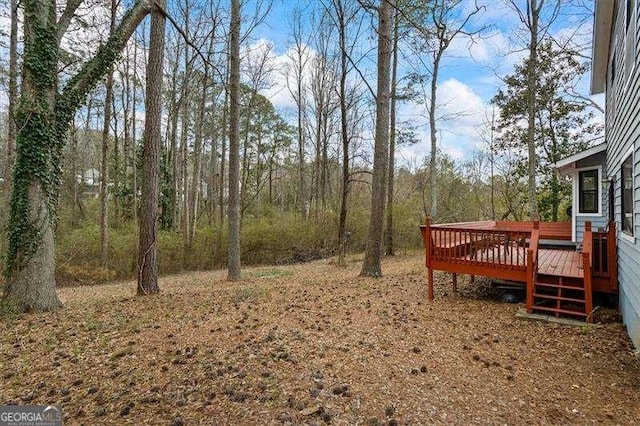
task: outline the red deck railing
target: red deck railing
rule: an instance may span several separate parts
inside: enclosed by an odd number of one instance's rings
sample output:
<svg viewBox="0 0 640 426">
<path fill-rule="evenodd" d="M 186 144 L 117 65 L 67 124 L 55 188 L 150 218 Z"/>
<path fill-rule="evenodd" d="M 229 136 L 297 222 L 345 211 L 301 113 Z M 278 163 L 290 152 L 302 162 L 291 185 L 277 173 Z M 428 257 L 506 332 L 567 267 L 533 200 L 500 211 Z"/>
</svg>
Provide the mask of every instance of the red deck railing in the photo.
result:
<svg viewBox="0 0 640 426">
<path fill-rule="evenodd" d="M 600 291 L 617 292 L 617 260 L 616 233 L 615 222 L 610 222 L 605 230 L 592 232 L 593 242 L 592 259 L 591 263 L 593 271 L 593 280 L 595 289 Z"/>
<path fill-rule="evenodd" d="M 536 221 L 531 232 L 531 242 L 529 247 L 527 250 L 527 263 L 526 286 L 526 306 L 527 312 L 530 312 L 533 305 L 534 286 L 538 269 L 538 249 L 540 232 L 539 227 Z"/>
<path fill-rule="evenodd" d="M 433 301 L 433 270 L 452 271 L 455 289 L 457 273 L 488 276 L 496 278 L 524 282 L 532 286 L 537 270 L 538 242 L 541 235 L 538 222 L 497 222 L 491 221 L 436 225 L 432 225 L 428 217 L 425 224 L 421 229 L 426 251 L 426 265 L 428 269 L 428 298 Z"/>
<path fill-rule="evenodd" d="M 592 231 L 590 222 L 585 223 L 581 253 L 548 245 L 539 250 L 540 240 L 571 240 L 571 223 L 488 221 L 433 225 L 428 217 L 421 229 L 426 251 L 425 263 L 428 269 L 428 300 L 434 299 L 433 270 L 452 272 L 454 292 L 457 287 L 457 273 L 477 275 L 523 283 L 526 289 L 526 307 L 528 312 L 544 309 L 557 314 L 570 312 L 573 308 L 565 308 L 560 305 L 566 301 L 574 302 L 577 296 L 566 296 L 562 291 L 584 291 L 584 311 L 571 312 L 577 315 L 586 315 L 589 322 L 593 308 L 593 291 L 613 292 L 617 291 L 617 269 L 615 224 L 611 223 L 605 231 Z M 541 305 L 540 299 L 557 300 L 556 309 Z M 548 294 L 550 288 L 557 289 L 557 295 Z"/>
<path fill-rule="evenodd" d="M 593 310 L 593 304 L 592 299 L 593 295 L 592 284 L 592 264 L 593 242 L 593 233 L 591 229 L 591 222 L 585 222 L 585 228 L 583 238 L 583 247 L 582 254 L 583 258 L 584 284 L 585 311 L 589 319 Z"/>
</svg>

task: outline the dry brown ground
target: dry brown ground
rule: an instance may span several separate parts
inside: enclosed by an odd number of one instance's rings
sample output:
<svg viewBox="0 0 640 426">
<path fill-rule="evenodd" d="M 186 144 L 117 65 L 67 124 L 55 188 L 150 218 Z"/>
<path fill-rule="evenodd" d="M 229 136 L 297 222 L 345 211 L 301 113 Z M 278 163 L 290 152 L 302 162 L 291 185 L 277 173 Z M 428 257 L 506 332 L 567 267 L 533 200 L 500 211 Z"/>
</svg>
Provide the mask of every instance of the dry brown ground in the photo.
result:
<svg viewBox="0 0 640 426">
<path fill-rule="evenodd" d="M 640 423 L 640 368 L 621 324 L 572 327 L 518 320 L 513 316 L 521 305 L 508 305 L 478 295 L 473 286 L 462 279 L 460 294 L 451 294 L 445 276 L 439 276 L 435 303 L 427 303 L 421 255 L 384 260 L 384 279 L 358 279 L 360 261 L 341 268 L 325 260 L 297 266 L 246 269 L 243 281 L 230 285 L 222 272 L 195 273 L 161 279 L 161 296 L 133 298 L 134 283 L 60 289 L 66 308 L 54 314 L 28 315 L 2 320 L 0 342 L 0 403 L 61 403 L 68 424 L 269 424 L 288 423 L 377 424 L 394 423 L 501 424 Z"/>
</svg>

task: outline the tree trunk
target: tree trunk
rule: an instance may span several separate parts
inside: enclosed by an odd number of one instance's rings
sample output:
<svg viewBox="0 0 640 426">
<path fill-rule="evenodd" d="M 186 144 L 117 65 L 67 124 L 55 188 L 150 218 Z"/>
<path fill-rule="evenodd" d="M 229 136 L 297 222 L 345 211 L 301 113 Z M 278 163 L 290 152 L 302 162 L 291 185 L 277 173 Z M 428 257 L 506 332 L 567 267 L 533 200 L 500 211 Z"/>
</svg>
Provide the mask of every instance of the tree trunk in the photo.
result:
<svg viewBox="0 0 640 426">
<path fill-rule="evenodd" d="M 302 61 L 300 48 L 298 45 L 298 56 L 299 60 L 298 65 L 300 67 L 296 76 L 297 80 L 297 118 L 298 156 L 298 200 L 300 213 L 303 218 L 305 216 L 306 206 L 305 186 L 304 175 L 304 145 L 305 145 L 303 129 L 303 112 L 302 89 L 303 80 L 302 67 Z"/>
<path fill-rule="evenodd" d="M 183 245 L 183 253 L 185 266 L 188 256 L 188 251 L 189 243 L 188 241 L 190 225 L 189 208 L 188 161 L 189 156 L 188 143 L 189 111 L 191 105 L 185 94 L 185 98 L 183 98 L 182 111 L 181 144 L 181 179 L 182 207 L 181 211 L 182 219 Z M 182 83 L 186 86 L 186 80 Z"/>
<path fill-rule="evenodd" d="M 111 109 L 112 113 L 111 119 L 112 123 L 113 139 L 113 165 L 111 177 L 113 191 L 114 211 L 113 217 L 117 218 L 122 212 L 118 210 L 121 208 L 120 191 L 120 152 L 119 148 L 120 144 L 119 137 L 119 127 L 118 113 L 116 107 L 115 97 L 112 90 L 112 105 Z"/>
<path fill-rule="evenodd" d="M 10 31 L 9 64 L 9 89 L 8 122 L 8 135 L 6 151 L 6 160 L 4 177 L 5 181 L 5 189 L 11 188 L 11 177 L 14 160 L 17 130 L 15 113 L 18 100 L 18 65 L 17 61 L 18 53 L 17 49 L 18 41 L 18 0 L 11 0 L 10 7 L 10 20 L 11 18 Z"/>
<path fill-rule="evenodd" d="M 395 156 L 396 136 L 396 101 L 398 54 L 398 48 L 399 26 L 398 19 L 399 13 L 396 8 L 393 30 L 393 48 L 390 105 L 390 134 L 388 176 L 387 203 L 386 230 L 385 238 L 386 240 L 386 254 L 392 257 L 395 253 L 394 248 L 393 215 L 394 187 Z"/>
<path fill-rule="evenodd" d="M 530 35 L 529 58 L 527 70 L 527 76 L 528 96 L 527 103 L 528 123 L 527 136 L 528 158 L 528 181 L 529 203 L 530 220 L 538 220 L 537 194 L 536 181 L 536 162 L 537 164 L 535 145 L 535 128 L 536 106 L 536 86 L 538 30 L 538 26 L 540 9 L 537 4 L 537 0 L 528 0 L 530 3 L 530 24 L 529 22 Z"/>
<path fill-rule="evenodd" d="M 431 95 L 429 111 L 430 135 L 431 146 L 430 153 L 430 165 L 429 169 L 430 185 L 431 204 L 430 215 L 434 221 L 436 218 L 438 209 L 437 176 L 437 163 L 436 159 L 437 155 L 437 138 L 436 115 L 437 82 L 439 71 L 439 66 L 442 54 L 442 50 L 438 50 L 435 54 L 431 79 Z"/>
<path fill-rule="evenodd" d="M 257 90 L 252 90 L 247 107 L 244 113 L 245 119 L 242 153 L 241 168 L 240 203 L 240 216 L 243 217 L 244 212 L 248 205 L 247 197 L 249 173 L 249 141 L 250 127 L 252 116 L 252 109 L 255 98 L 257 94 Z"/>
<path fill-rule="evenodd" d="M 240 8 L 240 0 L 231 0 L 231 9 L 230 48 L 230 61 L 229 92 L 230 102 L 229 125 L 229 178 L 228 237 L 228 280 L 240 280 L 241 268 L 240 237 L 240 218 L 239 181 L 240 177 L 239 162 L 239 145 L 240 71 Z"/>
<path fill-rule="evenodd" d="M 191 218 L 188 239 L 188 250 L 191 251 L 195 237 L 198 210 L 199 194 L 201 175 L 202 154 L 203 134 L 203 129 L 205 117 L 205 110 L 207 98 L 208 84 L 208 79 L 205 71 L 205 76 L 202 82 L 202 90 L 200 103 L 198 113 L 198 120 L 196 124 L 196 129 L 195 134 L 193 159 L 194 157 L 193 168 L 193 172 L 191 188 L 191 194 L 189 198 L 190 204 L 190 210 L 189 217 Z"/>
<path fill-rule="evenodd" d="M 169 153 L 169 157 L 171 165 L 171 172 L 170 177 L 171 181 L 170 198 L 171 198 L 167 204 L 170 210 L 167 214 L 168 220 L 170 224 L 170 229 L 175 230 L 178 221 L 177 214 L 178 210 L 177 206 L 178 182 L 178 177 L 179 173 L 178 166 L 178 135 L 179 109 L 179 102 L 177 98 L 178 93 L 177 86 L 178 76 L 179 52 L 176 57 L 172 72 L 171 82 L 169 120 L 170 124 L 169 131 L 169 142 L 170 146 Z"/>
<path fill-rule="evenodd" d="M 77 207 L 79 195 L 78 191 L 77 166 L 77 159 L 78 151 L 77 147 L 78 143 L 78 138 L 76 126 L 72 124 L 71 131 L 71 158 L 72 190 L 71 222 L 72 229 L 76 228 L 78 224 L 77 211 Z"/>
<path fill-rule="evenodd" d="M 121 78 L 123 79 L 122 94 L 124 107 L 123 108 L 123 162 L 123 184 L 125 189 L 125 193 L 128 189 L 129 163 L 130 160 L 129 155 L 131 140 L 130 132 L 131 118 L 130 80 L 130 63 L 129 65 L 128 54 L 125 63 L 125 71 Z M 130 196 L 126 195 L 124 196 L 123 211 L 123 217 L 128 220 L 131 216 L 130 211 L 131 206 L 130 201 L 131 201 Z"/>
<path fill-rule="evenodd" d="M 346 253 L 346 242 L 347 244 L 346 224 L 348 209 L 349 185 L 349 173 L 350 155 L 349 150 L 350 142 L 348 130 L 347 91 L 346 84 L 348 69 L 348 55 L 346 41 L 346 29 L 345 14 L 342 1 L 340 0 L 336 2 L 336 6 L 338 17 L 338 22 L 340 53 L 340 78 L 339 93 L 341 124 L 342 160 L 341 201 L 339 220 L 338 238 L 340 249 L 339 253 L 343 257 Z"/>
<path fill-rule="evenodd" d="M 363 265 L 360 276 L 382 277 L 381 262 L 383 251 L 383 238 L 386 190 L 389 137 L 389 80 L 391 56 L 391 36 L 392 12 L 393 8 L 389 0 L 380 0 L 378 34 L 378 59 L 377 63 L 378 75 L 376 99 L 376 118 L 374 160 L 372 183 L 372 192 L 371 215 L 368 233 L 367 244 Z"/>
<path fill-rule="evenodd" d="M 99 220 L 100 224 L 100 263 L 104 268 L 107 264 L 108 236 L 108 178 L 109 148 L 111 112 L 111 106 L 113 82 L 113 74 L 111 70 L 107 78 L 104 111 L 104 117 L 102 136 L 102 141 L 100 177 L 100 216 Z"/>
<path fill-rule="evenodd" d="M 219 211 L 220 235 L 218 241 L 222 243 L 222 230 L 224 225 L 225 213 L 224 197 L 226 161 L 227 151 L 227 147 L 228 129 L 227 129 L 229 105 L 229 93 L 227 89 L 225 91 L 221 123 L 221 148 L 220 157 L 219 180 L 219 198 L 218 203 L 220 207 Z M 229 67 L 228 65 L 224 84 L 229 88 Z"/>
<path fill-rule="evenodd" d="M 137 221 L 139 216 L 138 201 L 138 188 L 137 141 L 137 119 L 136 115 L 137 107 L 137 91 L 138 87 L 137 74 L 137 66 L 134 66 L 133 90 L 132 97 L 133 112 L 132 117 L 132 182 L 133 204 L 132 208 L 134 221 Z M 138 54 L 137 47 L 138 43 L 134 43 L 134 63 L 137 63 Z"/>
<path fill-rule="evenodd" d="M 22 94 L 16 117 L 18 129 L 8 237 L 9 247 L 6 256 L 5 274 L 7 281 L 4 297 L 22 310 L 52 310 L 61 306 L 55 291 L 55 260 L 54 227 L 61 169 L 62 150 L 69 126 L 75 112 L 88 93 L 108 71 L 126 42 L 141 20 L 150 12 L 152 7 L 149 1 L 137 1 L 125 16 L 112 36 L 97 52 L 93 58 L 84 63 L 76 75 L 71 78 L 61 93 L 57 93 L 58 35 L 66 29 L 56 24 L 56 0 L 24 0 L 24 50 Z"/>
<path fill-rule="evenodd" d="M 494 140 L 495 118 L 495 110 L 492 106 L 491 122 L 490 137 L 490 160 L 491 174 L 490 178 L 491 192 L 491 202 L 492 220 L 496 220 L 495 199 L 495 185 L 494 162 Z"/>
<path fill-rule="evenodd" d="M 321 166 L 320 181 L 320 195 L 322 211 L 324 213 L 326 206 L 327 187 L 328 175 L 328 147 L 329 143 L 328 130 L 328 124 L 329 116 L 328 118 L 328 112 L 324 114 L 323 119 L 322 144 L 321 161 L 320 168 Z"/>
<path fill-rule="evenodd" d="M 153 11 L 151 20 L 149 53 L 146 74 L 145 129 L 143 145 L 142 206 L 140 217 L 137 294 L 141 295 L 158 293 L 157 248 L 158 187 L 159 163 L 161 139 L 163 65 L 165 30 L 165 16 L 158 11 Z M 163 6 L 164 0 L 159 2 Z"/>
<path fill-rule="evenodd" d="M 102 267 L 106 267 L 108 263 L 108 183 L 109 175 L 108 171 L 109 157 L 109 145 L 113 95 L 113 66 L 108 71 L 105 89 L 106 89 L 104 109 L 104 116 L 102 136 L 102 146 L 100 186 L 100 263 Z M 115 29 L 115 25 L 117 2 L 112 0 L 111 5 L 110 30 L 110 36 L 112 36 Z"/>
</svg>

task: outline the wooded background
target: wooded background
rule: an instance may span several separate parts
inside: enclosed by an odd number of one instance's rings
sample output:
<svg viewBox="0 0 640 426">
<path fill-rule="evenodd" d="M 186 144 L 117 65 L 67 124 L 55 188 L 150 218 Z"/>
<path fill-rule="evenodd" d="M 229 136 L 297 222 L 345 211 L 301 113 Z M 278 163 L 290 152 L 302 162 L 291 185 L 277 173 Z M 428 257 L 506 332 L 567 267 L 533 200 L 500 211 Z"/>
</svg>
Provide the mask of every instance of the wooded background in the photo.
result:
<svg viewBox="0 0 640 426">
<path fill-rule="evenodd" d="M 382 188 L 386 254 L 423 247 L 417 227 L 428 214 L 438 223 L 492 219 L 526 220 L 531 215 L 531 165 L 535 176 L 536 209 L 543 220 L 567 220 L 565 210 L 570 204 L 570 186 L 552 172 L 552 163 L 601 139 L 598 108 L 580 88 L 588 69 L 587 48 L 577 33 L 561 39 L 548 30 L 563 14 L 571 12 L 580 23 L 589 20 L 591 11 L 577 2 L 543 1 L 505 1 L 523 20 L 514 45 L 530 52 L 510 74 L 500 76 L 504 82 L 477 131 L 483 147 L 462 162 L 439 150 L 438 125 L 447 119 L 437 102 L 438 73 L 456 36 L 472 41 L 489 35 L 491 27 L 476 22 L 485 8 L 458 1 L 434 0 L 420 5 L 399 1 L 391 8 L 389 69 L 389 121 Z M 286 20 L 287 62 L 273 62 L 273 45 L 255 36 L 274 6 L 268 1 L 241 2 L 239 132 L 239 206 L 242 262 L 246 264 L 294 262 L 365 250 L 371 211 L 377 100 L 374 88 L 380 71 L 366 63 L 380 64 L 375 56 L 379 38 L 377 4 L 352 0 L 324 0 L 298 3 Z M 159 190 L 158 266 L 160 274 L 224 267 L 227 263 L 228 228 L 230 28 L 230 5 L 225 1 L 168 1 L 163 73 Z M 90 283 L 134 276 L 138 269 L 138 220 L 140 216 L 147 63 L 149 48 L 149 21 L 145 19 L 128 42 L 118 60 L 76 113 L 64 147 L 56 237 L 56 275 L 58 284 Z M 11 26 L 0 28 L 0 83 L 8 95 L 0 107 L 0 169 L 3 179 L 0 223 L 6 228 L 17 130 L 10 106 L 19 103 L 21 81 L 23 12 L 17 0 L 4 0 L 0 6 Z M 70 18 L 70 26 L 60 43 L 58 65 L 60 82 L 65 83 L 111 34 L 129 5 L 115 0 L 88 0 Z M 412 123 L 397 120 L 397 109 L 409 103 L 430 119 L 431 153 L 421 158 L 395 159 L 397 149 L 416 142 L 419 134 Z M 279 83 L 295 103 L 295 109 L 278 110 L 266 95 Z M 6 251 L 4 233 L 0 245 Z"/>
</svg>

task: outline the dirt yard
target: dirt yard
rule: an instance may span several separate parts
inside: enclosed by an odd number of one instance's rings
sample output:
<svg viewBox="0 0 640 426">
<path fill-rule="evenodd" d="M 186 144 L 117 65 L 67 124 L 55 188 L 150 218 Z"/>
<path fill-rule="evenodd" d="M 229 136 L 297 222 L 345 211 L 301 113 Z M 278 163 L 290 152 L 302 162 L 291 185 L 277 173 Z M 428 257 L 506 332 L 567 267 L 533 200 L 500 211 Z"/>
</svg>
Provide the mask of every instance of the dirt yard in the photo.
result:
<svg viewBox="0 0 640 426">
<path fill-rule="evenodd" d="M 420 254 L 384 261 L 384 279 L 357 278 L 361 262 L 356 258 L 343 268 L 325 260 L 301 265 L 244 269 L 244 279 L 237 284 L 226 283 L 223 271 L 167 277 L 161 280 L 161 296 L 134 298 L 134 283 L 60 289 L 66 308 L 56 313 L 4 318 L 0 326 L 0 404 L 61 404 L 67 424 L 333 424 L 531 424 L 640 423 L 640 363 L 620 323 L 575 327 L 517 320 L 514 315 L 522 305 L 501 303 L 462 278 L 458 295 L 451 292 L 448 277 L 439 274 L 434 304 L 426 301 L 425 272 Z"/>
</svg>

